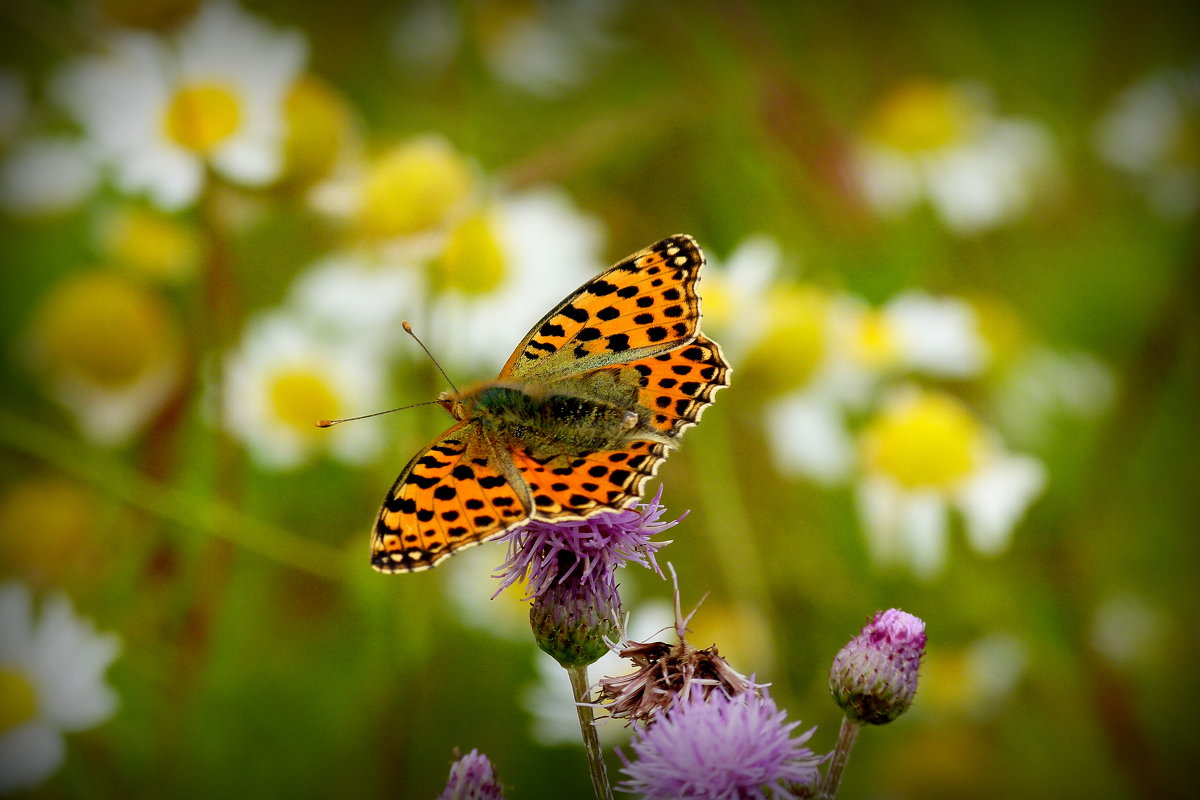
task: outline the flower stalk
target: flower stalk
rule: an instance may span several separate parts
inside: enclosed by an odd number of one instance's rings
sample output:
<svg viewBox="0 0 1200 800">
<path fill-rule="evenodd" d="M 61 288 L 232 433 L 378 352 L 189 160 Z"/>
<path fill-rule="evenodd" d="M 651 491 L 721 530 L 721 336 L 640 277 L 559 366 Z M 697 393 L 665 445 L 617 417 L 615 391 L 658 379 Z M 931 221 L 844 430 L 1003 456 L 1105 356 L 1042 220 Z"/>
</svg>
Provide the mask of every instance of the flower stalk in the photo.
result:
<svg viewBox="0 0 1200 800">
<path fill-rule="evenodd" d="M 594 715 L 590 700 L 586 665 L 564 665 L 569 677 L 588 763 L 591 780 L 597 800 L 613 800 L 613 795 L 598 736 L 594 723 Z"/>
<path fill-rule="evenodd" d="M 843 774 L 851 752 L 856 742 L 861 726 L 847 717 L 843 717 L 835 748 L 830 758 L 828 769 L 820 788 L 820 799 L 825 800 L 835 800 Z"/>
</svg>

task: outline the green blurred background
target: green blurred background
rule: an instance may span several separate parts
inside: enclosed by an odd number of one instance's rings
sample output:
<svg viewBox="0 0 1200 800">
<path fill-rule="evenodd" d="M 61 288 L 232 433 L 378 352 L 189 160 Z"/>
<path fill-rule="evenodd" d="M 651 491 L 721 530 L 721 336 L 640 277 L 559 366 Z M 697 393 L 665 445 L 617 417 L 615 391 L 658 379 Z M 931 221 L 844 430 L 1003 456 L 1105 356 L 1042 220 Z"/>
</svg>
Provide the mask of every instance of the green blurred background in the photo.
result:
<svg viewBox="0 0 1200 800">
<path fill-rule="evenodd" d="M 915 707 L 896 723 L 861 736 L 841 797 L 1186 797 L 1194 781 L 1197 635 L 1197 439 L 1200 158 L 1200 23 L 1195 5 L 1115 3 L 624 3 L 247 3 L 199 34 L 197 1 L 6 4 L 3 69 L 0 475 L 2 574 L 43 598 L 64 591 L 78 613 L 122 642 L 106 677 L 120 703 L 102 724 L 68 736 L 65 760 L 29 796 L 436 796 L 456 749 L 486 751 L 513 799 L 588 796 L 587 775 L 560 672 L 533 645 L 517 595 L 489 601 L 503 546 L 487 544 L 422 575 L 379 576 L 366 560 L 372 515 L 399 468 L 448 423 L 435 406 L 317 432 L 309 422 L 428 400 L 445 386 L 396 325 L 410 318 L 458 384 L 492 377 L 523 332 L 558 299 L 605 265 L 673 232 L 692 233 L 709 256 L 705 331 L 725 346 L 734 378 L 659 475 L 671 514 L 690 511 L 659 560 L 675 564 L 685 608 L 708 592 L 689 641 L 717 645 L 736 669 L 767 682 L 789 717 L 817 727 L 813 749 L 831 750 L 840 716 L 825 686 L 829 660 L 875 610 L 897 606 L 926 620 L 930 644 Z M 132 31 L 160 48 L 161 82 L 105 95 L 123 74 L 89 62 Z M 276 119 L 263 138 L 283 165 L 260 169 L 220 157 L 219 139 L 257 113 Z M 621 579 L 634 627 L 666 625 L 670 583 L 631 568 Z M 250 90 L 239 114 L 202 95 L 173 124 L 166 103 L 191 78 L 216 82 L 241 71 Z M 128 163 L 166 142 L 193 162 L 162 160 L 132 179 Z M 1008 482 L 967 484 L 988 465 L 1014 465 Z M 124 150 L 140 113 L 159 124 Z M 992 510 L 991 537 L 967 529 Z"/>
</svg>

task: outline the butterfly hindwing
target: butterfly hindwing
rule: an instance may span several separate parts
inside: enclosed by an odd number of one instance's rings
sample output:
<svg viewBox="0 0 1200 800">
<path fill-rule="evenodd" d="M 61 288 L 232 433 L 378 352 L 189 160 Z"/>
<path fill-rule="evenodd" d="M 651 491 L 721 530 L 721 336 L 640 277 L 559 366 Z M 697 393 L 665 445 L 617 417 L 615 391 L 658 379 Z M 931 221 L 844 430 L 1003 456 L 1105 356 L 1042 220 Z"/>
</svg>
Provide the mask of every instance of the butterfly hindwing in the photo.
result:
<svg viewBox="0 0 1200 800">
<path fill-rule="evenodd" d="M 522 492 L 505 475 L 497 455 L 482 434 L 477 423 L 459 423 L 448 430 L 409 462 L 389 492 L 377 519 L 372 545 L 372 565 L 382 572 L 411 572 L 432 567 L 456 551 L 497 537 L 528 518 Z"/>
<path fill-rule="evenodd" d="M 700 308 L 695 286 L 704 258 L 691 236 L 677 235 L 665 239 L 612 266 L 602 274 L 584 284 L 538 322 L 514 352 L 500 373 L 500 379 L 543 380 L 564 374 L 581 372 L 660 353 L 693 338 L 698 331 Z"/>
<path fill-rule="evenodd" d="M 629 365 L 639 374 L 639 403 L 652 411 L 652 425 L 667 434 L 677 437 L 685 429 L 698 421 L 704 409 L 712 403 L 716 391 L 728 385 L 729 368 L 717 344 L 700 334 L 691 342 L 668 352 L 633 362 Z"/>
<path fill-rule="evenodd" d="M 630 508 L 641 498 L 645 482 L 654 475 L 665 457 L 667 448 L 660 444 L 644 441 L 634 441 L 622 449 L 601 451 L 572 459 L 556 459 L 543 463 L 523 451 L 515 453 L 513 461 L 530 490 L 534 517 L 548 521 L 582 519 L 603 512 Z"/>
</svg>

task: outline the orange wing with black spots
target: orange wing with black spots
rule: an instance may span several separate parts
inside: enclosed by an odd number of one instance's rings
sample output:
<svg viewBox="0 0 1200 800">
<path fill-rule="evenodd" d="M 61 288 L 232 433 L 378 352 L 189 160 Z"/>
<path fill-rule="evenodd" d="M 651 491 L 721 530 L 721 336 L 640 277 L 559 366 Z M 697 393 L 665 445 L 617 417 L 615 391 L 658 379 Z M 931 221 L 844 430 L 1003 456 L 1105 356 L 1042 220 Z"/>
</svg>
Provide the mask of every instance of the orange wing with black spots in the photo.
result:
<svg viewBox="0 0 1200 800">
<path fill-rule="evenodd" d="M 513 461 L 529 489 L 533 507 L 532 516 L 547 521 L 578 520 L 606 511 L 626 509 L 636 504 L 641 497 L 646 481 L 653 476 L 666 456 L 666 446 L 646 441 L 633 441 L 624 449 L 598 452 L 574 459 L 553 460 L 543 463 L 523 451 L 514 454 Z"/>
<path fill-rule="evenodd" d="M 693 338 L 698 332 L 700 305 L 695 286 L 705 258 L 690 235 L 671 236 L 625 259 L 580 287 L 535 325 L 501 370 L 500 379 L 543 380 L 629 361 L 669 350 Z"/>
<path fill-rule="evenodd" d="M 497 454 L 476 423 L 459 423 L 445 432 L 427 448 L 416 455 L 402 471 L 386 497 L 377 519 L 372 545 L 372 565 L 379 571 L 393 573 L 419 571 L 432 567 L 458 550 L 496 538 L 528 519 L 524 487 L 516 486 L 503 473 L 503 454 Z"/>
<path fill-rule="evenodd" d="M 671 436 L 678 436 L 688 427 L 697 423 L 704 409 L 713 402 L 713 397 L 718 390 L 728 385 L 729 368 L 723 357 L 718 345 L 700 334 L 691 342 L 668 352 L 633 362 L 629 365 L 639 374 L 639 403 L 653 412 L 652 425 Z"/>
</svg>

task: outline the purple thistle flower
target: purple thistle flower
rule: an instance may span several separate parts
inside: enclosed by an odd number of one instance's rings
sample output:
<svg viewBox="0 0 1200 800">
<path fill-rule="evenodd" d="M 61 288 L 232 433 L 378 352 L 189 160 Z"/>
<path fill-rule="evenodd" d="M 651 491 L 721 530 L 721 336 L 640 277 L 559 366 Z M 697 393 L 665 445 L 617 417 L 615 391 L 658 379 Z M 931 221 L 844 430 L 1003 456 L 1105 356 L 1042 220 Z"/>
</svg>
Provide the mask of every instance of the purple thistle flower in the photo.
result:
<svg viewBox="0 0 1200 800">
<path fill-rule="evenodd" d="M 470 753 L 459 758 L 451 767 L 446 787 L 436 800 L 503 800 L 502 788 L 496 778 L 494 769 L 488 758 L 474 748 Z"/>
<path fill-rule="evenodd" d="M 835 657 L 830 672 L 830 687 L 836 701 L 853 722 L 872 724 L 884 724 L 895 719 L 911 706 L 917 689 L 918 673 L 926 642 L 925 624 L 920 618 L 897 609 L 891 609 L 877 614 Z"/>
<path fill-rule="evenodd" d="M 795 737 L 790 736 L 800 722 L 785 723 L 786 716 L 765 691 L 729 695 L 724 692 L 695 693 L 677 702 L 636 735 L 631 745 L 635 758 L 632 762 L 619 751 L 626 779 L 616 788 L 649 800 L 692 798 L 699 800 L 783 800 L 811 797 L 820 776 L 818 766 L 824 759 L 805 746 L 815 728 Z"/>
<path fill-rule="evenodd" d="M 662 576 L 654 554 L 671 541 L 652 541 L 651 537 L 676 525 L 686 514 L 673 521 L 660 521 L 666 509 L 660 502 L 662 491 L 661 485 L 652 499 L 631 509 L 596 515 L 585 520 L 550 522 L 534 520 L 505 536 L 509 546 L 506 560 L 494 575 L 502 582 L 494 597 L 522 578 L 527 578 L 527 598 L 534 598 L 545 593 L 552 583 L 565 581 L 574 574 L 580 582 L 597 572 L 609 572 L 631 562 L 652 570 Z"/>
<path fill-rule="evenodd" d="M 662 574 L 654 554 L 670 541 L 652 541 L 651 537 L 675 525 L 680 520 L 660 521 L 666 509 L 660 504 L 661 486 L 653 499 L 632 509 L 602 514 L 583 520 L 552 523 L 535 520 L 508 535 L 508 556 L 495 575 L 502 582 L 497 594 L 524 577 L 527 581 L 527 599 L 533 600 L 530 612 L 532 628 L 539 647 L 565 666 L 585 666 L 599 659 L 609 648 L 608 642 L 619 637 L 621 608 L 614 570 L 631 562 Z"/>
</svg>

